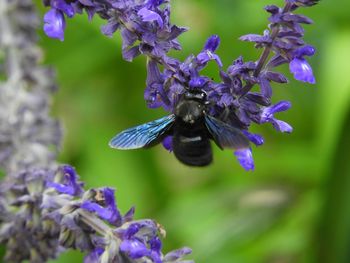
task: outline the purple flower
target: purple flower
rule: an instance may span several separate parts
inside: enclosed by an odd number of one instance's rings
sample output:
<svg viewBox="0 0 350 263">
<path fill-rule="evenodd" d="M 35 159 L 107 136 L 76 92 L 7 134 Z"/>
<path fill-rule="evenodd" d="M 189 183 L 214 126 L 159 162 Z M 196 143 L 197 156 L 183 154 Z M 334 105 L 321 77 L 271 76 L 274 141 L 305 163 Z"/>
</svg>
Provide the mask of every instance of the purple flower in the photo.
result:
<svg viewBox="0 0 350 263">
<path fill-rule="evenodd" d="M 251 148 L 246 148 L 244 149 L 240 149 L 235 151 L 234 154 L 242 167 L 247 171 L 252 170 L 254 170 L 254 162 L 252 154 Z"/>
<path fill-rule="evenodd" d="M 121 215 L 116 205 L 116 203 L 114 195 L 114 190 L 110 188 L 106 187 L 101 189 L 96 193 L 97 197 L 94 198 L 97 200 L 91 201 L 85 201 L 81 204 L 80 208 L 87 210 L 87 211 L 96 213 L 101 219 L 107 220 L 110 224 L 118 226 L 121 224 L 122 220 Z M 104 205 L 99 205 L 102 203 Z"/>
<path fill-rule="evenodd" d="M 223 65 L 220 58 L 217 54 L 214 53 L 215 51 L 218 47 L 220 43 L 220 38 L 216 35 L 212 35 L 214 36 L 209 37 L 205 45 L 203 50 L 197 56 L 198 63 L 200 66 L 200 68 L 204 67 L 210 60 L 215 60 L 218 65 L 219 65 L 220 69 Z"/>
<path fill-rule="evenodd" d="M 156 225 L 153 221 L 147 220 L 142 220 L 136 223 L 133 223 L 126 229 L 119 230 L 118 233 L 121 237 L 123 241 L 120 245 L 120 250 L 126 254 L 133 259 L 138 259 L 144 257 L 151 258 L 153 263 L 161 263 L 161 247 L 162 247 L 160 239 L 157 236 L 158 229 Z"/>
<path fill-rule="evenodd" d="M 295 74 L 294 75 L 294 78 L 300 81 L 307 82 L 313 84 L 315 84 L 315 78 L 313 74 L 313 70 L 305 58 L 304 60 L 304 56 L 310 56 L 314 55 L 315 51 L 314 47 L 308 45 L 297 49 L 293 52 L 293 58 L 290 62 L 289 66 L 291 73 Z"/>
<path fill-rule="evenodd" d="M 44 30 L 47 35 L 52 38 L 56 38 L 61 40 L 62 41 L 64 40 L 65 20 L 64 16 L 62 12 L 54 8 L 53 8 L 45 14 L 44 19 Z"/>
<path fill-rule="evenodd" d="M 143 19 L 141 20 L 147 22 L 151 22 L 155 21 L 157 22 L 159 27 L 162 28 L 163 26 L 163 21 L 160 15 L 155 12 L 150 10 L 145 7 L 141 9 L 136 13 Z"/>
<path fill-rule="evenodd" d="M 293 129 L 289 124 L 283 121 L 275 119 L 274 116 L 275 113 L 284 111 L 288 110 L 291 106 L 291 103 L 287 101 L 282 101 L 278 103 L 269 107 L 265 107 L 263 110 L 262 109 L 260 122 L 263 123 L 268 122 L 272 123 L 275 129 L 281 132 L 292 133 Z"/>
<path fill-rule="evenodd" d="M 145 256 L 150 256 L 150 251 L 144 243 L 136 239 L 125 239 L 120 245 L 120 250 L 125 253 L 132 258 L 135 259 L 141 258 Z"/>
<path fill-rule="evenodd" d="M 61 178 L 59 178 L 60 182 L 48 181 L 46 185 L 47 187 L 51 187 L 53 188 L 60 193 L 68 194 L 69 195 L 73 196 L 77 196 L 81 194 L 83 190 L 82 189 L 82 184 L 78 182 L 78 177 L 73 167 L 72 167 L 68 165 L 63 165 L 65 166 L 60 167 L 58 171 L 61 175 Z"/>
</svg>

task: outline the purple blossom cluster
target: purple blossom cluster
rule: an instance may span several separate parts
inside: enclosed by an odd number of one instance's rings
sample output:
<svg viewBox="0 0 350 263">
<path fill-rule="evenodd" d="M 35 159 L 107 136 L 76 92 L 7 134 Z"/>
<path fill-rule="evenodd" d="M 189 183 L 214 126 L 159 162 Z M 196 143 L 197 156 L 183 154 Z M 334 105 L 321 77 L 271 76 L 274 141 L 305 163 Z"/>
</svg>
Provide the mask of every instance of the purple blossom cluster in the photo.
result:
<svg viewBox="0 0 350 263">
<path fill-rule="evenodd" d="M 296 80 L 314 84 L 315 78 L 311 67 L 305 57 L 314 55 L 315 48 L 305 43 L 303 39 L 304 33 L 303 24 L 312 24 L 312 20 L 307 17 L 294 12 L 301 7 L 308 7 L 317 4 L 318 0 L 285 0 L 285 5 L 281 8 L 275 5 L 266 6 L 265 10 L 270 14 L 268 29 L 264 31 L 262 35 L 250 34 L 241 37 L 240 40 L 255 43 L 255 48 L 263 50 L 260 58 L 256 61 L 244 61 L 243 57 L 236 58 L 225 70 L 219 56 L 215 53 L 220 43 L 219 37 L 215 35 L 210 37 L 199 54 L 189 56 L 183 62 L 167 55 L 169 50 L 181 48 L 176 38 L 187 29 L 170 24 L 170 5 L 168 0 L 145 0 L 141 1 L 133 0 L 106 0 L 102 1 L 86 0 L 44 0 L 45 5 L 52 7 L 45 16 L 45 23 L 44 30 L 48 36 L 63 40 L 65 25 L 65 17 L 71 17 L 85 9 L 90 18 L 96 13 L 109 22 L 102 29 L 103 33 L 109 36 L 119 29 L 123 40 L 123 58 L 130 61 L 139 54 L 147 55 L 147 76 L 144 97 L 148 107 L 153 108 L 163 107 L 167 112 L 173 112 L 180 97 L 187 89 L 199 89 L 206 92 L 210 102 L 209 114 L 241 130 L 252 143 L 258 146 L 263 144 L 264 140 L 261 135 L 249 132 L 252 123 L 260 124 L 271 123 L 277 131 L 291 133 L 293 129 L 289 124 L 276 118 L 274 114 L 288 110 L 292 104 L 287 101 L 272 102 L 272 83 L 287 83 L 288 79 L 281 73 L 275 71 L 275 67 L 288 63 L 291 72 Z M 235 151 L 235 155 L 244 169 L 253 171 L 254 165 L 251 147 Z M 206 76 L 200 74 L 210 61 L 214 61 L 217 65 L 221 80 L 217 82 Z M 167 137 L 163 143 L 164 147 L 171 151 L 171 138 Z"/>
<path fill-rule="evenodd" d="M 12 262 L 21 262 L 27 258 L 32 262 L 43 262 L 55 257 L 66 248 L 78 249 L 86 254 L 84 263 L 109 262 L 152 262 L 156 263 L 169 262 L 181 262 L 182 257 L 190 253 L 190 249 L 186 247 L 163 255 L 161 251 L 162 245 L 160 238 L 165 231 L 154 221 L 149 219 L 139 220 L 133 220 L 135 209 L 131 208 L 126 214 L 122 215 L 117 207 L 113 189 L 108 187 L 88 190 L 83 190 L 83 183 L 79 181 L 75 170 L 70 166 L 64 165 L 54 169 L 28 169 L 14 175 L 0 184 L 0 203 L 3 210 L 1 214 L 0 237 L 0 242 L 7 244 L 5 260 Z"/>
<path fill-rule="evenodd" d="M 170 23 L 170 9 L 169 0 L 145 0 L 141 1 L 137 0 L 69 0 L 44 0 L 44 4 L 51 7 L 44 17 L 44 31 L 49 37 L 61 39 L 63 42 L 66 23 L 66 17 L 71 18 L 77 14 L 81 14 L 85 10 L 90 19 L 97 13 L 102 18 L 108 21 L 106 25 L 102 27 L 102 33 L 108 36 L 112 36 L 117 30 L 120 30 L 123 41 L 122 53 L 125 60 L 130 61 L 140 54 L 144 54 L 157 60 L 162 61 L 167 59 L 166 54 L 171 49 L 179 50 L 181 47 L 176 38 L 182 33 L 186 31 L 184 27 L 179 27 Z"/>
</svg>

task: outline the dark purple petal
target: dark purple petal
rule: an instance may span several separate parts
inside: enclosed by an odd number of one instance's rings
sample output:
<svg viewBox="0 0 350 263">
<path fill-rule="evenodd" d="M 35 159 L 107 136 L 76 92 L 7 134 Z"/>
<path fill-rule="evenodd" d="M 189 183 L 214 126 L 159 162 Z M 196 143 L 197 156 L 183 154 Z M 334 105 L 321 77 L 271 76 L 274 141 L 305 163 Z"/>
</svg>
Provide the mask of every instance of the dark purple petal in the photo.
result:
<svg viewBox="0 0 350 263">
<path fill-rule="evenodd" d="M 220 98 L 217 102 L 217 105 L 224 107 L 231 106 L 229 105 L 234 105 L 235 101 L 235 99 L 231 94 L 227 93 L 223 93 Z"/>
<path fill-rule="evenodd" d="M 88 16 L 89 21 L 91 21 L 96 12 L 96 9 L 93 7 L 87 7 L 89 6 L 85 7 L 85 10 Z"/>
<path fill-rule="evenodd" d="M 134 44 L 137 39 L 137 35 L 129 30 L 125 28 L 124 27 L 121 31 L 121 34 L 123 42 L 123 47 L 132 46 Z"/>
<path fill-rule="evenodd" d="M 249 92 L 245 97 L 251 101 L 263 106 L 269 106 L 271 103 L 270 98 L 268 98 L 259 93 L 253 92 Z"/>
<path fill-rule="evenodd" d="M 267 5 L 266 7 L 265 5 L 265 10 L 270 13 L 272 14 L 276 14 L 279 13 L 280 10 L 278 6 L 274 5 Z"/>
<path fill-rule="evenodd" d="M 291 72 L 294 76 L 295 79 L 303 82 L 307 82 L 313 84 L 317 83 L 316 82 L 315 77 L 314 77 L 312 68 L 306 60 L 302 58 L 295 58 L 290 62 L 289 67 Z"/>
<path fill-rule="evenodd" d="M 161 29 L 162 27 L 163 29 L 163 21 L 160 15 L 159 14 L 144 7 L 145 8 L 140 9 L 137 14 L 140 16 L 141 16 L 142 20 L 146 22 L 151 22 L 156 21 Z"/>
<path fill-rule="evenodd" d="M 267 71 L 264 75 L 268 80 L 273 81 L 279 83 L 287 83 L 288 81 L 288 79 L 281 73 L 269 71 L 268 73 Z"/>
<path fill-rule="evenodd" d="M 271 98 L 272 94 L 272 88 L 270 82 L 270 81 L 263 77 L 261 77 L 259 81 L 261 93 L 264 97 Z"/>
<path fill-rule="evenodd" d="M 114 20 L 109 20 L 107 24 L 101 27 L 101 30 L 103 34 L 107 36 L 112 37 L 113 33 L 120 27 L 120 23 L 118 21 Z"/>
<path fill-rule="evenodd" d="M 270 68 L 276 67 L 285 63 L 288 63 L 288 60 L 280 55 L 278 54 L 271 58 L 271 60 L 267 63 L 267 67 Z"/>
<path fill-rule="evenodd" d="M 247 171 L 252 170 L 254 170 L 254 161 L 252 156 L 252 152 L 250 148 L 246 148 L 244 149 L 240 149 L 235 151 L 234 154 L 242 167 Z"/>
<path fill-rule="evenodd" d="M 64 40 L 65 20 L 64 16 L 61 11 L 58 10 L 53 8 L 45 14 L 44 19 L 44 31 L 45 33 L 48 37 L 60 39 L 62 41 Z"/>
<path fill-rule="evenodd" d="M 283 20 L 288 22 L 292 22 L 308 24 L 312 24 L 314 22 L 311 19 L 305 16 L 297 14 L 293 14 L 289 13 L 290 14 L 286 14 L 283 16 Z"/>
<path fill-rule="evenodd" d="M 215 51 L 218 47 L 220 43 L 220 39 L 219 36 L 215 35 L 212 35 L 212 36 L 208 38 L 204 47 L 204 50 L 208 50 L 212 52 L 216 52 Z"/>
<path fill-rule="evenodd" d="M 147 64 L 147 77 L 146 81 L 147 85 L 151 85 L 155 83 L 163 83 L 163 79 L 157 63 L 155 60 L 149 60 Z"/>
<path fill-rule="evenodd" d="M 163 147 L 170 152 L 174 151 L 173 150 L 173 140 L 172 136 L 168 136 L 164 138 L 162 142 Z"/>
<path fill-rule="evenodd" d="M 126 48 L 122 50 L 122 54 L 124 59 L 127 61 L 131 62 L 135 57 L 141 54 L 139 47 L 140 46 L 135 46 L 131 48 Z"/>
<path fill-rule="evenodd" d="M 135 211 L 135 207 L 133 207 L 129 209 L 123 217 L 123 222 L 129 222 L 133 220 L 134 215 Z"/>
</svg>

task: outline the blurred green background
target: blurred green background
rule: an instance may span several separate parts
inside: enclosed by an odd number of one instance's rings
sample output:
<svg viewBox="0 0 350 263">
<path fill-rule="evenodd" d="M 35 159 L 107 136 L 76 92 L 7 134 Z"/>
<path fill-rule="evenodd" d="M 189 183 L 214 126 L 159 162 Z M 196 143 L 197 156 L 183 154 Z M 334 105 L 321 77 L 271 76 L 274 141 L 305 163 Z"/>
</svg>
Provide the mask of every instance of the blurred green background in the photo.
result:
<svg viewBox="0 0 350 263">
<path fill-rule="evenodd" d="M 281 100 L 290 100 L 294 107 L 287 112 L 278 114 L 278 118 L 288 122 L 295 128 L 291 135 L 277 133 L 269 123 L 252 129 L 265 137 L 265 145 L 253 148 L 256 167 L 255 172 L 245 172 L 239 165 L 231 152 L 215 149 L 213 166 L 202 169 L 188 168 L 181 164 L 160 146 L 148 150 L 118 151 L 110 149 L 107 144 L 111 137 L 123 129 L 164 116 L 165 112 L 161 109 L 153 110 L 147 108 L 143 99 L 146 73 L 144 57 L 139 57 L 132 64 L 121 59 L 121 41 L 119 34 L 111 39 L 100 34 L 100 27 L 104 22 L 97 18 L 90 23 L 84 15 L 68 21 L 64 42 L 48 39 L 41 30 L 40 44 L 45 52 L 45 64 L 53 65 L 57 70 L 57 77 L 60 88 L 55 97 L 53 114 L 63 122 L 66 133 L 59 162 L 72 164 L 89 187 L 111 186 L 117 189 L 118 206 L 125 213 L 131 206 L 136 205 L 136 218 L 154 218 L 167 229 L 167 236 L 164 241 L 165 251 L 187 245 L 193 249 L 192 257 L 196 262 L 241 263 L 267 263 L 311 262 L 343 263 L 350 262 L 350 49 L 350 2 L 343 0 L 324 1 L 315 7 L 299 10 L 316 21 L 314 25 L 306 26 L 306 41 L 317 47 L 317 53 L 310 61 L 317 79 L 317 85 L 302 84 L 294 80 L 288 71 L 287 66 L 281 68 L 290 79 L 289 85 L 274 85 L 274 102 Z M 184 52 L 172 52 L 173 57 L 184 58 L 189 54 L 199 52 L 208 36 L 218 34 L 221 38 L 221 45 L 218 51 L 226 67 L 241 54 L 248 60 L 257 60 L 261 51 L 255 50 L 252 44 L 238 41 L 239 36 L 249 33 L 261 33 L 266 28 L 268 15 L 263 10 L 264 5 L 273 3 L 281 5 L 283 1 L 249 0 L 175 0 L 173 4 L 172 21 L 177 24 L 190 27 L 190 31 L 179 38 Z M 78 252 L 67 252 L 59 259 L 51 262 L 81 262 L 82 255 Z M 218 79 L 215 65 L 210 65 L 208 72 L 211 77 Z M 37 0 L 41 15 L 45 11 Z"/>
</svg>

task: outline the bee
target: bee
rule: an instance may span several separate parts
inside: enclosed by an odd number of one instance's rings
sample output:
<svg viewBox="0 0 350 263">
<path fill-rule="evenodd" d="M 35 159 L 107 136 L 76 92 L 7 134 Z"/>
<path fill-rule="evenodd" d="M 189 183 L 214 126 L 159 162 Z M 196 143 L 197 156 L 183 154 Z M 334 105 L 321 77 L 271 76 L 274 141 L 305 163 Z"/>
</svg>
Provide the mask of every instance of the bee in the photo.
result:
<svg viewBox="0 0 350 263">
<path fill-rule="evenodd" d="M 116 149 L 127 150 L 131 149 L 148 148 L 160 143 L 167 136 L 172 136 L 173 151 L 177 159 L 184 164 L 191 166 L 207 166 L 212 162 L 213 158 L 212 150 L 210 140 L 214 141 L 218 147 L 222 149 L 227 148 L 239 149 L 249 147 L 249 142 L 245 135 L 238 129 L 208 114 L 210 102 L 207 100 L 207 96 L 205 92 L 201 90 L 188 90 L 181 95 L 174 109 L 174 113 L 165 117 L 122 131 L 110 140 L 109 146 Z"/>
</svg>

